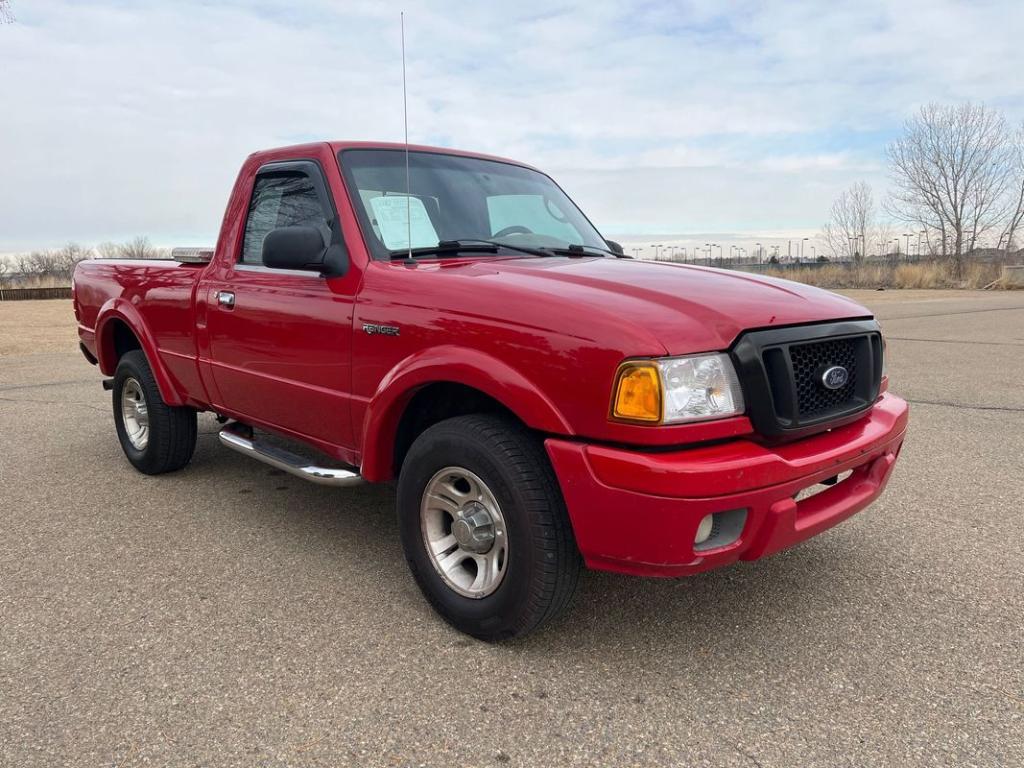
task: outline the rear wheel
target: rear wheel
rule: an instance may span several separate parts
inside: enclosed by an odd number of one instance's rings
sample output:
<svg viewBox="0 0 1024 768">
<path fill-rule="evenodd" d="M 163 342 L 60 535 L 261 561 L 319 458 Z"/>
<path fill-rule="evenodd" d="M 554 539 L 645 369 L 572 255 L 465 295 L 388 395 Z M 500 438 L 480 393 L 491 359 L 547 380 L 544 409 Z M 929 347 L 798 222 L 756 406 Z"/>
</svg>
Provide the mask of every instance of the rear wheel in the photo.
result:
<svg viewBox="0 0 1024 768">
<path fill-rule="evenodd" d="M 483 640 L 501 640 L 525 634 L 558 614 L 568 605 L 578 579 L 581 563 L 557 480 L 537 438 L 511 418 L 489 415 L 470 415 L 450 419 L 428 428 L 412 445 L 401 468 L 398 489 L 398 510 L 400 531 L 406 558 L 421 591 L 437 611 L 456 628 Z"/>
<path fill-rule="evenodd" d="M 113 388 L 113 408 L 115 424 L 119 440 L 127 458 L 137 470 L 146 474 L 159 474 L 180 469 L 188 464 L 194 451 L 197 437 L 197 424 L 196 411 L 190 408 L 169 406 L 163 401 L 145 354 L 140 350 L 132 350 L 122 355 L 115 373 Z"/>
</svg>

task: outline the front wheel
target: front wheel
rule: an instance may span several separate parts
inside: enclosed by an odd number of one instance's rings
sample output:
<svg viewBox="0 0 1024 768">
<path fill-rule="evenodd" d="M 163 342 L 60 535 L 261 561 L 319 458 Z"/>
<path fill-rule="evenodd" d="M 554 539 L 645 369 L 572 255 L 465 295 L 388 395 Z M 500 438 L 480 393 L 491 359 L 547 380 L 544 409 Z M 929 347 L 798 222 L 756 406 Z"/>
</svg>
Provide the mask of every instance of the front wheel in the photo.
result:
<svg viewBox="0 0 1024 768">
<path fill-rule="evenodd" d="M 122 356 L 115 372 L 113 386 L 113 410 L 117 434 L 125 455 L 134 467 L 142 473 L 153 475 L 178 470 L 188 464 L 193 454 L 197 438 L 197 418 L 195 409 L 170 406 L 163 401 L 151 369 L 143 351 L 133 349 Z"/>
<path fill-rule="evenodd" d="M 430 427 L 414 441 L 403 463 L 398 484 L 398 511 L 400 532 L 406 558 L 421 591 L 437 611 L 457 629 L 484 640 L 502 640 L 528 633 L 566 608 L 577 584 L 581 563 L 556 478 L 538 440 L 520 424 L 509 418 L 489 415 L 472 415 L 453 418 Z"/>
</svg>

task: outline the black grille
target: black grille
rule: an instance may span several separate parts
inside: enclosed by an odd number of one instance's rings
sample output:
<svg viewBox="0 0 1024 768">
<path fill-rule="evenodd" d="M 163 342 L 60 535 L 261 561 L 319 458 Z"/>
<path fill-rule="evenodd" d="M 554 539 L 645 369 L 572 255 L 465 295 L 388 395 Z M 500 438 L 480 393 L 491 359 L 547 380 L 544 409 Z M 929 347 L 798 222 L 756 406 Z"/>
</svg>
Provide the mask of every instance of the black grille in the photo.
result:
<svg viewBox="0 0 1024 768">
<path fill-rule="evenodd" d="M 789 346 L 789 351 L 797 393 L 797 407 L 800 417 L 812 416 L 841 407 L 853 399 L 856 393 L 857 365 L 855 340 L 842 339 Z M 847 370 L 848 378 L 846 384 L 834 390 L 826 388 L 822 382 L 825 371 L 834 366 L 839 366 Z"/>
<path fill-rule="evenodd" d="M 882 347 L 877 325 L 872 319 L 754 331 L 744 334 L 734 346 L 731 352 L 748 406 L 748 413 L 756 429 L 767 437 L 778 438 L 800 437 L 850 421 L 873 403 L 879 392 L 882 362 Z M 824 384 L 825 371 L 836 366 L 846 369 L 847 380 L 833 390 Z"/>
</svg>

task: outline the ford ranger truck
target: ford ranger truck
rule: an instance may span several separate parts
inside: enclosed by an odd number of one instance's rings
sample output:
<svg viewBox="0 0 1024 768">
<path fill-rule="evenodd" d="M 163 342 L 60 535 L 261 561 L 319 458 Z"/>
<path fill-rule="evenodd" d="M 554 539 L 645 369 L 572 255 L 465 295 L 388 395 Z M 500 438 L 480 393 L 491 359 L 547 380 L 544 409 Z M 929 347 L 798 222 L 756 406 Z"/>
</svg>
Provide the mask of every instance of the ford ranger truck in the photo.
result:
<svg viewBox="0 0 1024 768">
<path fill-rule="evenodd" d="M 492 641 L 525 634 L 558 614 L 570 601 L 582 566 L 642 576 L 678 577 L 771 554 L 814 536 L 871 504 L 885 488 L 905 437 L 909 407 L 888 390 L 881 330 L 869 311 L 849 299 L 805 285 L 730 270 L 629 259 L 595 227 L 548 175 L 515 161 L 445 149 L 334 141 L 256 152 L 245 161 L 230 196 L 215 249 L 179 249 L 166 261 L 92 260 L 77 266 L 72 289 L 82 354 L 106 376 L 118 439 L 131 465 L 150 475 L 183 469 L 193 456 L 199 411 L 217 415 L 222 445 L 309 481 L 339 487 L 395 480 L 398 526 L 404 553 L 417 584 L 438 613 L 463 632 Z"/>
</svg>

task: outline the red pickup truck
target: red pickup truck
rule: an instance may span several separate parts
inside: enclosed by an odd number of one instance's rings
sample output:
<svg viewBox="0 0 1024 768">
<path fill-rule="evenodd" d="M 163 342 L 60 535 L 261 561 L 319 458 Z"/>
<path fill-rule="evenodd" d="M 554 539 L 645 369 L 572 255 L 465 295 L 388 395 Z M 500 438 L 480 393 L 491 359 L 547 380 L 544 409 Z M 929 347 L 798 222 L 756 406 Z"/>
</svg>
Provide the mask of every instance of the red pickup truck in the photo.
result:
<svg viewBox="0 0 1024 768">
<path fill-rule="evenodd" d="M 404 553 L 423 595 L 455 627 L 480 638 L 501 639 L 527 633 L 566 607 L 582 566 L 638 575 L 676 577 L 776 552 L 827 529 L 868 505 L 883 491 L 901 447 L 908 421 L 907 403 L 887 391 L 882 335 L 870 312 L 846 298 L 811 287 L 722 269 L 634 260 L 605 239 L 557 185 L 539 170 L 504 159 L 428 147 L 338 141 L 256 152 L 245 161 L 232 192 L 215 249 L 178 249 L 170 261 L 87 260 L 77 267 L 72 287 L 82 353 L 108 377 L 118 438 L 131 465 L 148 475 L 182 469 L 194 453 L 198 411 L 216 413 L 224 445 L 315 483 L 340 486 L 397 479 L 397 512 Z"/>
</svg>

